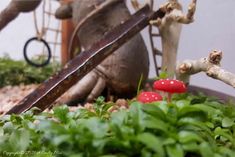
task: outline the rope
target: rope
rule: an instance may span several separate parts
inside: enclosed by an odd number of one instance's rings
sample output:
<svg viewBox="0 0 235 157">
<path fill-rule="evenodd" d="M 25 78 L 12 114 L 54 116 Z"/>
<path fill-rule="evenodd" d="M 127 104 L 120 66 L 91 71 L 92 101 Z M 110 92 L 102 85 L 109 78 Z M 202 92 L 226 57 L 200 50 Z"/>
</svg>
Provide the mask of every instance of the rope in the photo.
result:
<svg viewBox="0 0 235 157">
<path fill-rule="evenodd" d="M 57 45 L 61 43 L 58 42 L 59 34 L 62 31 L 59 28 L 60 24 L 59 23 L 56 29 L 52 28 L 50 28 L 51 20 L 52 20 L 51 16 L 55 14 L 52 13 L 52 1 L 50 0 L 48 1 L 50 2 L 46 3 L 47 0 L 43 0 L 42 7 L 42 17 L 41 28 L 39 28 L 39 26 L 36 11 L 33 12 L 34 25 L 36 32 L 36 37 L 40 40 L 42 40 L 44 36 L 45 42 L 47 37 L 48 31 L 49 30 L 55 32 L 55 35 L 54 42 L 50 42 L 48 43 L 53 44 L 53 52 L 52 58 L 53 56 L 53 61 L 55 60 L 55 56 L 56 50 Z M 43 48 L 43 55 L 45 51 L 45 47 L 47 49 L 44 45 Z M 48 5 L 48 9 L 47 11 L 47 7 Z"/>
<path fill-rule="evenodd" d="M 34 24 L 36 32 L 36 35 L 38 39 L 42 39 L 42 38 L 45 34 L 46 32 L 44 24 L 45 26 L 45 16 L 44 13 L 46 4 L 45 6 L 45 0 L 43 0 L 42 7 L 43 7 L 42 18 L 42 23 L 41 30 L 39 29 L 39 25 L 38 24 L 36 10 L 34 10 L 33 14 Z"/>
</svg>

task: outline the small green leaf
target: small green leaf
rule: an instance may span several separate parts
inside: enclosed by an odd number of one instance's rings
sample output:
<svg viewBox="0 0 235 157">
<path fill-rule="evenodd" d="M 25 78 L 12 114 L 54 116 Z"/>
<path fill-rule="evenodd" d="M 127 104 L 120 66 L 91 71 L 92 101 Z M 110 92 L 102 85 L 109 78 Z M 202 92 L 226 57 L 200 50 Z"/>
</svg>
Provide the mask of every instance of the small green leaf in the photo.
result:
<svg viewBox="0 0 235 157">
<path fill-rule="evenodd" d="M 184 144 L 187 143 L 196 142 L 200 142 L 200 143 L 204 141 L 202 137 L 198 134 L 192 131 L 180 131 L 178 135 L 179 137 L 179 142 Z"/>
<path fill-rule="evenodd" d="M 111 116 L 111 120 L 110 118 L 111 123 L 115 124 L 119 126 L 122 126 L 126 119 L 127 119 L 127 115 L 128 116 L 126 111 L 122 110 L 121 111 L 112 113 Z"/>
<path fill-rule="evenodd" d="M 64 142 L 72 140 L 70 137 L 72 136 L 69 135 L 58 135 L 54 137 L 51 142 L 56 146 L 57 146 Z"/>
<path fill-rule="evenodd" d="M 197 105 L 193 105 L 193 107 L 201 110 L 210 114 L 221 113 L 221 111 L 220 110 L 215 108 L 208 105 L 202 104 L 195 104 Z"/>
<path fill-rule="evenodd" d="M 163 145 L 171 145 L 176 143 L 176 140 L 172 138 L 167 138 L 167 139 L 163 141 Z"/>
<path fill-rule="evenodd" d="M 210 122 L 205 122 L 206 126 L 207 126 L 212 129 L 215 127 L 214 123 Z"/>
<path fill-rule="evenodd" d="M 190 152 L 198 152 L 199 148 L 198 144 L 196 143 L 198 142 L 192 142 L 183 144 L 182 145 L 183 150 Z"/>
<path fill-rule="evenodd" d="M 235 124 L 234 121 L 235 120 L 227 117 L 225 117 L 224 119 L 223 117 L 222 123 L 222 127 L 230 127 Z"/>
<path fill-rule="evenodd" d="M 170 105 L 168 109 L 168 111 L 166 115 L 167 119 L 167 121 L 168 121 L 173 125 L 175 125 L 176 122 L 177 124 L 178 116 L 179 113 L 177 107 L 173 105 Z"/>
<path fill-rule="evenodd" d="M 200 147 L 200 152 L 202 156 L 203 157 L 210 157 L 214 156 L 214 154 L 212 150 L 212 149 L 208 143 L 204 142 L 200 144 L 199 149 Z"/>
<path fill-rule="evenodd" d="M 26 130 L 16 130 L 10 135 L 9 140 L 9 142 L 13 151 L 22 151 L 26 150 L 30 143 L 30 133 Z"/>
<path fill-rule="evenodd" d="M 3 126 L 4 133 L 11 133 L 15 128 L 15 126 L 11 123 L 13 122 L 6 122 Z"/>
<path fill-rule="evenodd" d="M 149 116 L 144 119 L 144 123 L 143 125 L 147 128 L 156 130 L 160 130 L 167 134 L 168 133 L 168 129 L 169 127 L 167 123 L 166 122 L 156 118 L 152 116 Z"/>
<path fill-rule="evenodd" d="M 67 114 L 69 113 L 69 108 L 65 105 L 57 107 L 56 106 L 53 110 L 55 118 L 56 117 L 63 123 L 67 123 L 68 122 L 68 118 Z"/>
<path fill-rule="evenodd" d="M 101 155 L 103 156 L 98 156 L 101 157 L 119 157 L 116 155 Z"/>
<path fill-rule="evenodd" d="M 190 104 L 193 104 L 191 105 L 196 104 L 200 104 L 205 102 L 207 98 L 208 97 L 203 96 L 205 97 L 198 97 L 191 100 Z"/>
<path fill-rule="evenodd" d="M 165 71 L 161 71 L 163 72 L 160 72 L 159 76 L 154 79 L 156 80 L 163 79 L 167 79 L 169 76 L 169 74 Z"/>
<path fill-rule="evenodd" d="M 96 117 L 91 117 L 93 118 L 85 119 L 79 122 L 79 125 L 81 125 L 86 128 L 92 133 L 94 137 L 98 138 L 102 138 L 106 135 L 108 130 L 108 126 L 107 124 L 102 122 L 101 120 Z"/>
<path fill-rule="evenodd" d="M 223 137 L 229 140 L 233 145 L 234 147 L 235 145 L 235 141 L 233 135 L 230 133 L 229 133 L 227 129 L 222 129 L 221 127 L 217 127 L 214 131 L 215 135 L 218 135 Z"/>
<path fill-rule="evenodd" d="M 144 130 L 144 121 L 145 115 L 142 109 L 142 104 L 138 103 L 139 102 L 135 102 L 131 104 L 129 111 L 132 122 L 131 123 L 133 126 L 135 131 L 138 132 Z"/>
<path fill-rule="evenodd" d="M 190 102 L 187 100 L 179 100 L 175 102 L 175 103 L 179 110 L 180 109 L 181 109 L 187 106 L 189 106 Z"/>
<path fill-rule="evenodd" d="M 192 106 L 186 106 L 182 108 L 181 108 L 179 112 L 179 117 L 194 117 L 200 114 L 201 117 L 205 117 L 206 112 L 200 108 Z"/>
<path fill-rule="evenodd" d="M 96 100 L 94 105 L 101 106 L 103 105 L 105 101 L 105 97 L 101 96 L 99 96 Z"/>
<path fill-rule="evenodd" d="M 166 146 L 167 153 L 169 157 L 184 157 L 184 152 L 180 144 L 172 144 L 174 145 L 170 145 Z"/>
<path fill-rule="evenodd" d="M 150 149 L 156 152 L 157 153 L 159 153 L 159 156 L 165 156 L 164 150 L 162 145 L 162 141 L 158 138 L 152 134 L 150 133 L 145 132 L 147 133 L 142 133 L 137 136 L 137 139 L 142 143 L 148 147 Z"/>
<path fill-rule="evenodd" d="M 160 118 L 162 120 L 166 120 L 166 116 L 164 112 L 160 109 L 157 103 L 152 104 L 144 105 L 143 105 L 142 109 L 144 109 L 142 110 L 148 114 L 152 115 L 152 116 Z"/>
</svg>

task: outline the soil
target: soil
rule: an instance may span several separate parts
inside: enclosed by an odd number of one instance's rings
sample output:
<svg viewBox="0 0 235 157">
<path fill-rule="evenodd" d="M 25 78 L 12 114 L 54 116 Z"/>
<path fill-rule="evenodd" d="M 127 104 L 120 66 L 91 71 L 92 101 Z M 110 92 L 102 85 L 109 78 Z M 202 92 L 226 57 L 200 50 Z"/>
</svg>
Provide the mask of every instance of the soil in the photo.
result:
<svg viewBox="0 0 235 157">
<path fill-rule="evenodd" d="M 0 88 L 0 114 L 2 114 L 9 110 L 14 106 L 18 104 L 22 99 L 36 89 L 39 86 L 36 84 L 30 84 L 32 85 L 28 85 L 10 86 L 6 86 L 2 88 Z M 55 101 L 57 102 L 54 103 L 59 103 L 68 96 L 65 93 L 62 97 Z"/>
<path fill-rule="evenodd" d="M 35 84 L 31 84 L 33 85 L 29 85 L 11 86 L 6 86 L 0 89 L 0 113 L 3 113 L 7 111 L 14 106 L 22 99 L 36 88 L 38 86 Z"/>
<path fill-rule="evenodd" d="M 22 99 L 36 89 L 39 86 L 36 84 L 32 84 L 30 85 L 26 85 L 12 86 L 8 86 L 1 88 L 0 89 L 0 115 L 3 114 L 8 111 L 14 106 L 18 104 Z M 114 112 L 122 108 L 128 108 L 128 105 L 126 100 L 124 99 L 118 99 L 115 103 L 115 104 L 111 109 L 110 107 L 110 112 Z M 68 99 L 69 95 L 65 93 L 52 104 L 56 105 L 54 104 L 60 104 L 66 100 Z M 88 103 L 84 105 L 85 108 L 93 110 L 92 109 L 91 104 Z M 73 111 L 80 107 L 79 104 L 76 106 L 70 107 L 70 110 Z"/>
</svg>

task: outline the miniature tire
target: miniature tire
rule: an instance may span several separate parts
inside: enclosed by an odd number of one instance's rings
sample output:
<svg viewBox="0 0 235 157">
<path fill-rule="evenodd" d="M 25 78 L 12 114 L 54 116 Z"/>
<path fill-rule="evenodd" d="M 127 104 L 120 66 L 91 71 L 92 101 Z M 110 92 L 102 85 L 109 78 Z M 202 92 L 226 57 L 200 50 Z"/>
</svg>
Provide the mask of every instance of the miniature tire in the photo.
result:
<svg viewBox="0 0 235 157">
<path fill-rule="evenodd" d="M 26 42 L 23 49 L 23 54 L 25 59 L 27 63 L 33 66 L 38 67 L 42 67 L 48 65 L 50 61 L 51 57 L 51 50 L 48 44 L 44 39 L 40 39 L 36 37 L 33 37 L 28 40 Z M 36 63 L 29 58 L 27 54 L 27 49 L 28 45 L 33 41 L 38 41 L 43 43 L 47 50 L 48 55 L 46 56 L 48 56 L 44 62 L 40 63 Z"/>
</svg>

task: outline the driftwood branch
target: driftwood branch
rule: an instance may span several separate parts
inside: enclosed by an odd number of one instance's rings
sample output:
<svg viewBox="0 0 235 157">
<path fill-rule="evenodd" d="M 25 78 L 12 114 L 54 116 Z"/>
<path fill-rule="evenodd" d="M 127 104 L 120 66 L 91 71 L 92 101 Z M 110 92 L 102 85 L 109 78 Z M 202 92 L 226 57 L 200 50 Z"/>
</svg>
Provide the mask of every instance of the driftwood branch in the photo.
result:
<svg viewBox="0 0 235 157">
<path fill-rule="evenodd" d="M 28 12 L 34 10 L 40 4 L 41 0 L 30 0 L 32 1 L 26 0 L 12 0 L 5 9 L 0 12 L 0 31 L 5 27 L 12 21 L 22 12 Z"/>
<path fill-rule="evenodd" d="M 196 9 L 196 0 L 192 0 L 192 1 L 189 5 L 187 14 L 185 15 L 182 10 L 182 5 L 177 1 L 179 0 L 170 0 L 164 4 L 160 7 L 161 10 L 166 13 L 164 18 L 160 19 L 157 19 L 150 21 L 150 24 L 158 27 L 160 36 L 162 41 L 162 63 L 161 68 L 162 70 L 167 72 L 170 77 L 173 77 L 175 72 L 176 63 L 177 55 L 177 51 L 181 32 L 182 24 L 189 24 L 193 22 L 194 20 L 194 16 Z M 132 5 L 135 10 L 139 9 L 141 5 L 138 2 L 138 0 L 131 0 Z M 150 3 L 152 2 L 147 2 Z"/>
<path fill-rule="evenodd" d="M 232 72 L 227 71 L 220 66 L 220 62 L 222 58 L 222 53 L 221 51 L 217 51 L 215 50 L 210 53 L 208 57 L 199 59 L 200 60 L 186 60 L 181 63 L 177 65 L 176 70 L 177 78 L 187 83 L 189 82 L 189 79 L 191 75 L 201 72 L 205 72 L 207 75 L 207 76 L 220 80 L 225 83 L 235 88 L 235 74 L 231 73 Z"/>
<path fill-rule="evenodd" d="M 182 24 L 188 24 L 194 21 L 194 15 L 196 8 L 196 0 L 192 0 L 188 8 L 188 11 L 186 15 L 183 13 L 181 4 L 176 0 L 168 0 L 170 1 L 164 4 L 160 7 L 166 14 L 164 18 L 151 21 L 150 20 L 150 24 L 151 24 L 158 27 L 160 36 L 162 41 L 162 54 L 163 52 L 162 61 L 162 70 L 167 71 L 168 75 L 173 77 L 175 72 L 176 63 L 177 55 L 177 50 L 178 48 Z"/>
<path fill-rule="evenodd" d="M 0 31 L 9 23 L 13 20 L 18 16 L 20 12 L 18 10 L 14 5 L 15 4 L 11 2 L 4 10 L 0 12 Z"/>
</svg>

